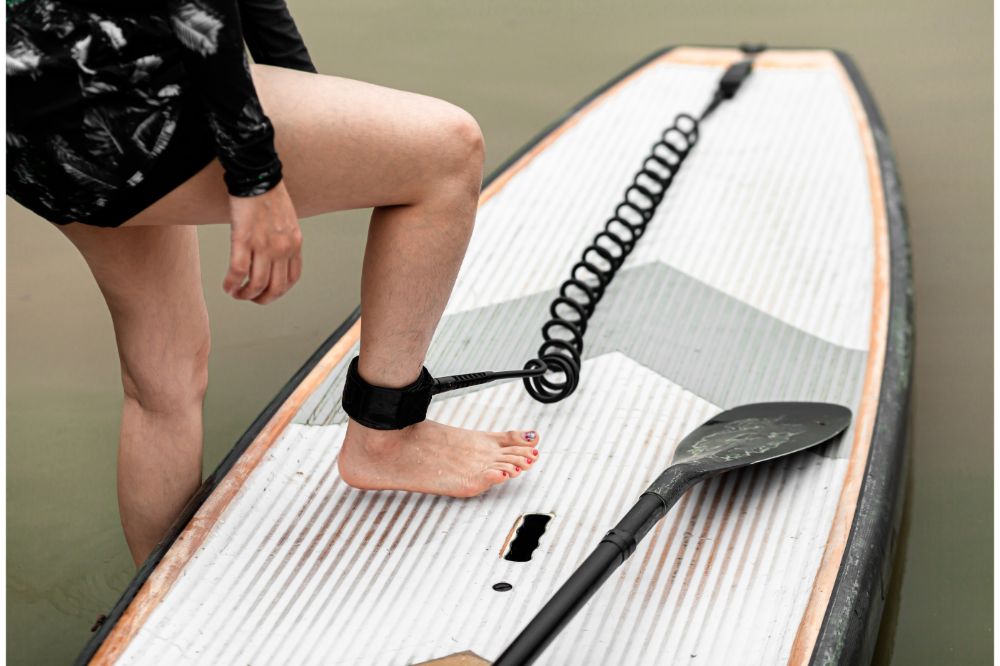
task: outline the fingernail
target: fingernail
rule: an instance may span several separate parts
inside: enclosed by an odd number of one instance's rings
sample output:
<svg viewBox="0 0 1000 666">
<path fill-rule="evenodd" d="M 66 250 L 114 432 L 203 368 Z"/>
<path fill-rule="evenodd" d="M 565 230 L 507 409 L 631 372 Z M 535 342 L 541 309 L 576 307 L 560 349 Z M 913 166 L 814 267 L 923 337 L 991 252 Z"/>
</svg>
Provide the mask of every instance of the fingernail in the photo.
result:
<svg viewBox="0 0 1000 666">
<path fill-rule="evenodd" d="M 524 439 L 527 441 L 531 441 L 535 440 L 537 435 L 536 435 L 535 431 L 529 431 L 525 433 L 524 434 Z"/>
</svg>

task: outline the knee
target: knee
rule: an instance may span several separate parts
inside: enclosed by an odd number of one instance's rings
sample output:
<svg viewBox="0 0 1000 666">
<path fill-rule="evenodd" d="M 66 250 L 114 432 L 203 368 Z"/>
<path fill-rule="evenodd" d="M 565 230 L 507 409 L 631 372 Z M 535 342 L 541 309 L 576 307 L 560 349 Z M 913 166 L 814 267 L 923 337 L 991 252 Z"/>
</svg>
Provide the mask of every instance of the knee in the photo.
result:
<svg viewBox="0 0 1000 666">
<path fill-rule="evenodd" d="M 207 331 L 204 336 L 200 336 L 184 345 L 168 349 L 146 350 L 151 352 L 122 361 L 122 383 L 125 396 L 139 403 L 142 408 L 148 411 L 166 413 L 195 408 L 201 409 L 208 385 L 208 363 L 211 344 Z"/>
<path fill-rule="evenodd" d="M 440 147 L 437 157 L 444 178 L 459 183 L 465 191 L 477 198 L 482 184 L 485 150 L 485 140 L 479 124 L 469 112 L 449 103 L 442 115 L 438 128 L 440 138 L 438 143 Z"/>
</svg>

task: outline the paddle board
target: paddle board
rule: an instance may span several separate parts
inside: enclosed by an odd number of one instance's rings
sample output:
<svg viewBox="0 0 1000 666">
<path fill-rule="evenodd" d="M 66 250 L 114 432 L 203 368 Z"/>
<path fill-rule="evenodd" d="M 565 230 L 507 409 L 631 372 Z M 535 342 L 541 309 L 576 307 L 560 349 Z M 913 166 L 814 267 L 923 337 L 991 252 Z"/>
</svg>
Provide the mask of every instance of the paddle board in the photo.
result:
<svg viewBox="0 0 1000 666">
<path fill-rule="evenodd" d="M 542 456 L 532 472 L 472 500 L 351 489 L 337 475 L 336 457 L 347 425 L 339 403 L 347 364 L 357 351 L 361 321 L 356 312 L 328 338 L 248 429 L 123 595 L 77 661 L 98 664 L 414 664 L 459 653 L 457 664 L 494 659 L 670 459 L 677 441 L 716 412 L 750 401 L 813 400 L 844 404 L 856 415 L 849 431 L 832 445 L 702 483 L 687 494 L 549 647 L 538 664 L 793 664 L 865 662 L 872 653 L 888 579 L 899 514 L 912 344 L 907 238 L 901 196 L 886 131 L 858 71 L 846 55 L 828 50 L 769 50 L 758 55 L 754 71 L 736 97 L 703 123 L 697 145 L 589 323 L 579 388 L 567 400 L 546 406 L 531 399 L 517 380 L 437 396 L 428 417 L 453 425 L 490 431 L 534 427 L 542 433 Z M 537 136 L 486 180 L 467 257 L 426 360 L 433 375 L 519 367 L 535 354 L 555 291 L 618 202 L 650 146 L 678 112 L 700 113 L 726 67 L 744 56 L 734 48 L 680 47 L 654 53 L 594 93 Z M 536 541 L 509 557 L 522 533 Z"/>
</svg>

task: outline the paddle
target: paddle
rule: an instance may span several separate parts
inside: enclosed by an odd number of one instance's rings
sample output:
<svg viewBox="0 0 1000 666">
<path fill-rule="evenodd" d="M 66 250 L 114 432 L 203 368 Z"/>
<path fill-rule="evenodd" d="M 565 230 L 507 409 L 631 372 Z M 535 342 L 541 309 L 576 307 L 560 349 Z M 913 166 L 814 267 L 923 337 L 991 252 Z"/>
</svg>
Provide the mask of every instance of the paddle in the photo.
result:
<svg viewBox="0 0 1000 666">
<path fill-rule="evenodd" d="M 635 550 L 637 544 L 691 486 L 707 478 L 728 471 L 792 454 L 825 442 L 842 433 L 850 425 L 851 411 L 845 407 L 829 403 L 777 402 L 744 405 L 722 412 L 686 436 L 676 448 L 671 466 L 664 470 L 617 525 L 605 536 L 596 548 L 495 662 L 494 666 L 520 666 L 532 663 L 598 588 Z"/>
</svg>

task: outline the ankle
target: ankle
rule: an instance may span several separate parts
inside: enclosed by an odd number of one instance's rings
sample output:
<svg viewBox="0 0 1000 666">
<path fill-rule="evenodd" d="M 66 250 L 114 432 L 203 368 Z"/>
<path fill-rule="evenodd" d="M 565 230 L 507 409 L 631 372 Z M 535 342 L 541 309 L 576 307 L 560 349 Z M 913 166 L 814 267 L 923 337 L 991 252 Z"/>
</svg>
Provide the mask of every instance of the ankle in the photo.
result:
<svg viewBox="0 0 1000 666">
<path fill-rule="evenodd" d="M 345 436 L 345 444 L 359 449 L 367 454 L 376 455 L 382 455 L 399 449 L 406 437 L 419 424 L 415 424 L 402 429 L 392 430 L 381 430 L 367 427 L 362 425 L 353 419 L 349 418 L 347 432 Z"/>
</svg>

